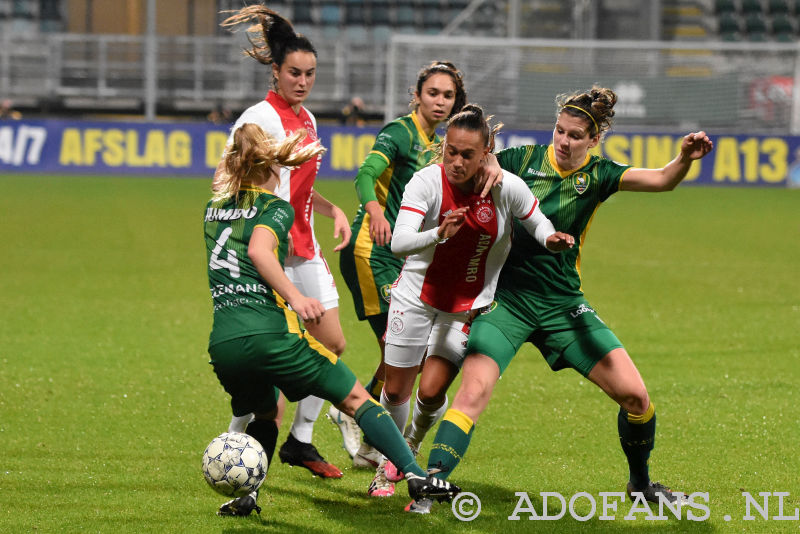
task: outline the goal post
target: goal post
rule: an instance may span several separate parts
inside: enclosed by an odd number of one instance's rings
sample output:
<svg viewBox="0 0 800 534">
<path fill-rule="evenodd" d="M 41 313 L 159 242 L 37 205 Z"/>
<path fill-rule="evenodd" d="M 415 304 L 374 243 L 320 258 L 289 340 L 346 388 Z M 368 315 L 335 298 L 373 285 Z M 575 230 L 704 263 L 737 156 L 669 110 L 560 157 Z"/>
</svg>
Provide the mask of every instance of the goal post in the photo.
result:
<svg viewBox="0 0 800 534">
<path fill-rule="evenodd" d="M 678 131 L 701 128 L 732 132 L 744 130 L 755 133 L 800 133 L 800 60 L 800 49 L 796 44 L 699 42 L 517 39 L 453 36 L 396 34 L 391 37 L 386 64 L 385 121 L 407 113 L 414 82 L 420 69 L 434 60 L 450 60 L 463 72 L 469 101 L 477 103 L 511 128 L 524 129 L 550 128 L 555 114 L 555 97 L 559 94 L 588 89 L 594 84 L 612 88 L 619 95 L 614 126 L 635 131 L 654 128 Z"/>
</svg>

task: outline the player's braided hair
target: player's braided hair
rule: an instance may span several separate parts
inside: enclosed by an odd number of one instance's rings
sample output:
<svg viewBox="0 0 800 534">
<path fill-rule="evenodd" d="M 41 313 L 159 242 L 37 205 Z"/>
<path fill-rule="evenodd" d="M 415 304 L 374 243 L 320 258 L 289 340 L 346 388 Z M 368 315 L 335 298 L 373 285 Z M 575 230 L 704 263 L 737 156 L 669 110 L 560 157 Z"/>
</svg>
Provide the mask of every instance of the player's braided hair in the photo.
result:
<svg viewBox="0 0 800 534">
<path fill-rule="evenodd" d="M 589 136 L 605 133 L 610 129 L 615 112 L 613 108 L 617 101 L 617 95 L 609 88 L 600 87 L 595 85 L 588 91 L 560 95 L 556 98 L 557 114 L 564 113 L 586 120 L 589 124 Z"/>
<path fill-rule="evenodd" d="M 251 5 L 234 12 L 229 10 L 225 13 L 235 13 L 222 21 L 221 26 L 227 28 L 232 28 L 242 23 L 256 22 L 246 29 L 248 40 L 252 47 L 243 51 L 248 55 L 265 65 L 275 64 L 279 67 L 282 65 L 287 54 L 297 51 L 307 51 L 317 57 L 317 52 L 310 40 L 302 34 L 296 33 L 290 22 L 274 11 L 261 5 Z"/>
<path fill-rule="evenodd" d="M 437 61 L 431 63 L 419 71 L 415 89 L 411 87 L 412 99 L 409 106 L 413 108 L 418 107 L 418 101 L 415 95 L 421 95 L 424 83 L 434 74 L 441 73 L 448 74 L 453 80 L 455 87 L 455 93 L 454 104 L 449 117 L 451 117 L 460 111 L 465 104 L 467 97 L 462 74 L 453 63 L 446 61 Z"/>
<path fill-rule="evenodd" d="M 318 142 L 297 148 L 306 135 L 306 130 L 299 129 L 283 141 L 279 141 L 263 131 L 257 124 L 245 123 L 233 133 L 233 143 L 227 148 L 223 160 L 224 171 L 215 185 L 215 200 L 237 195 L 244 183 L 261 183 L 269 178 L 273 164 L 285 167 L 296 167 L 324 153 L 326 149 Z"/>
</svg>

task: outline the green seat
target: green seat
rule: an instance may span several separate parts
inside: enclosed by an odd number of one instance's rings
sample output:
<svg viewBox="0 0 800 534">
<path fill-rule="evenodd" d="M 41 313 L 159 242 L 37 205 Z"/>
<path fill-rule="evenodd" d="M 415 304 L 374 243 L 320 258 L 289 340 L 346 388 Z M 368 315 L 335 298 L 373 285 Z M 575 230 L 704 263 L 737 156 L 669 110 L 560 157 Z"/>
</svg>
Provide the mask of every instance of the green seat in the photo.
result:
<svg viewBox="0 0 800 534">
<path fill-rule="evenodd" d="M 766 34 L 768 30 L 767 24 L 765 18 L 761 14 L 755 13 L 751 13 L 745 17 L 745 30 L 747 34 Z"/>
<path fill-rule="evenodd" d="M 772 20 L 772 33 L 776 35 L 779 34 L 795 34 L 796 28 L 791 17 L 787 14 L 774 14 Z"/>
<path fill-rule="evenodd" d="M 768 5 L 768 10 L 772 15 L 781 14 L 788 14 L 790 10 L 789 4 L 787 0 L 769 0 Z"/>
<path fill-rule="evenodd" d="M 741 20 L 738 15 L 732 12 L 727 12 L 720 14 L 719 19 L 718 30 L 720 34 L 726 34 L 737 33 L 741 31 Z"/>
<path fill-rule="evenodd" d="M 741 10 L 744 15 L 758 13 L 764 13 L 764 6 L 760 0 L 741 0 Z"/>
<path fill-rule="evenodd" d="M 737 9 L 734 0 L 715 0 L 714 7 L 715 13 L 719 14 L 726 13 L 736 13 Z"/>
</svg>

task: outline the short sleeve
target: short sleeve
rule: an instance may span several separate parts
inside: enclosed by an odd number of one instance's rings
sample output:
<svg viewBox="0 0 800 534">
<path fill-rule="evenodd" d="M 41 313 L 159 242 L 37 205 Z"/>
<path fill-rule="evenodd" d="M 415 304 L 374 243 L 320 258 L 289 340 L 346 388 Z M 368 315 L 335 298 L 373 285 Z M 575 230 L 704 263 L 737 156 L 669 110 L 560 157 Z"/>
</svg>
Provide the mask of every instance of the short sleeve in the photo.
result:
<svg viewBox="0 0 800 534">
<path fill-rule="evenodd" d="M 282 199 L 274 198 L 267 202 L 262 209 L 256 222 L 256 226 L 261 226 L 266 227 L 272 230 L 279 242 L 285 242 L 294 220 L 294 211 L 291 205 Z"/>
<path fill-rule="evenodd" d="M 601 202 L 607 200 L 611 195 L 619 191 L 619 187 L 623 174 L 632 166 L 623 164 L 604 158 L 599 158 L 596 175 L 599 179 L 601 192 L 600 197 Z"/>
</svg>

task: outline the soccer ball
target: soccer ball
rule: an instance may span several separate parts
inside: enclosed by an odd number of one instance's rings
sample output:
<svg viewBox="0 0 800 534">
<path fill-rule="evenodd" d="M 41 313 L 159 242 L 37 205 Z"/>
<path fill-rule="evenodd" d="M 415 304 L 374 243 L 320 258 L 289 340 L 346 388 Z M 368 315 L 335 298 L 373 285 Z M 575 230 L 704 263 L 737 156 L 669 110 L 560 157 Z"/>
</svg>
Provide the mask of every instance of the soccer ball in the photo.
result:
<svg viewBox="0 0 800 534">
<path fill-rule="evenodd" d="M 246 434 L 235 432 L 226 432 L 213 439 L 206 449 L 203 455 L 202 470 L 207 483 L 220 494 L 231 497 L 240 497 L 248 494 L 258 489 L 266 476 L 268 465 L 266 453 L 258 441 Z"/>
</svg>

